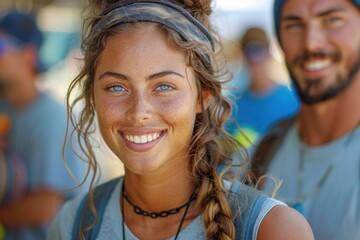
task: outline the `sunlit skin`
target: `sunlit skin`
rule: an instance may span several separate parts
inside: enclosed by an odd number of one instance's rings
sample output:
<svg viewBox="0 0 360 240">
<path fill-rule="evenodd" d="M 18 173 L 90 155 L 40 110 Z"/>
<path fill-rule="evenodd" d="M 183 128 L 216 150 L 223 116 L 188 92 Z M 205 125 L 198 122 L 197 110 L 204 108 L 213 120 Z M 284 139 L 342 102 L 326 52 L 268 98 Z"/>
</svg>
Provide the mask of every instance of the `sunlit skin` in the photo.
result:
<svg viewBox="0 0 360 240">
<path fill-rule="evenodd" d="M 189 158 L 188 149 L 193 130 L 196 114 L 201 112 L 201 106 L 198 102 L 198 94 L 193 70 L 187 66 L 184 53 L 166 40 L 166 36 L 157 29 L 154 24 L 142 24 L 137 26 L 135 30 L 127 31 L 123 34 L 113 35 L 107 39 L 105 48 L 100 57 L 96 70 L 94 82 L 93 99 L 98 118 L 101 133 L 105 141 L 110 148 L 121 160 L 125 167 L 125 184 L 127 193 L 134 202 L 148 211 L 160 211 L 180 206 L 186 202 L 194 189 L 187 171 Z M 138 237 L 153 231 L 157 237 L 161 236 L 168 237 L 175 234 L 181 218 L 181 214 L 155 221 L 150 219 L 134 215 L 131 206 L 125 204 L 126 223 Z M 142 139 L 147 135 L 151 135 L 152 141 L 142 144 L 133 142 L 135 138 Z M 189 223 L 196 215 L 195 210 L 191 210 L 187 218 Z"/>
<path fill-rule="evenodd" d="M 352 4 L 349 0 L 307 0 L 303 1 L 291 0 L 287 0 L 284 6 L 282 13 L 280 27 L 280 40 L 286 57 L 286 61 L 294 80 L 302 91 L 313 97 L 321 96 L 326 92 L 336 88 L 349 80 L 350 71 L 354 69 L 354 65 L 360 61 L 360 31 L 353 31 L 358 28 L 358 23 L 360 22 L 359 9 Z"/>
</svg>

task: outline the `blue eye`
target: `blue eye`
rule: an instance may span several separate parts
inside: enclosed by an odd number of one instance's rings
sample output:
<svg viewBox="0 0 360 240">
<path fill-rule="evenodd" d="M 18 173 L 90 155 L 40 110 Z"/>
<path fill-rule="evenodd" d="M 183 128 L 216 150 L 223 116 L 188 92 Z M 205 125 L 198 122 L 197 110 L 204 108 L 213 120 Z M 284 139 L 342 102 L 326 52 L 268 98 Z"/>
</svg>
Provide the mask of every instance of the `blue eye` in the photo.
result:
<svg viewBox="0 0 360 240">
<path fill-rule="evenodd" d="M 120 85 L 115 85 L 111 86 L 107 89 L 112 92 L 117 92 L 115 93 L 119 92 L 123 92 L 124 90 L 124 88 Z"/>
<path fill-rule="evenodd" d="M 166 91 L 170 91 L 174 89 L 170 86 L 165 84 L 162 84 L 156 87 L 156 91 L 163 91 L 161 92 Z"/>
</svg>

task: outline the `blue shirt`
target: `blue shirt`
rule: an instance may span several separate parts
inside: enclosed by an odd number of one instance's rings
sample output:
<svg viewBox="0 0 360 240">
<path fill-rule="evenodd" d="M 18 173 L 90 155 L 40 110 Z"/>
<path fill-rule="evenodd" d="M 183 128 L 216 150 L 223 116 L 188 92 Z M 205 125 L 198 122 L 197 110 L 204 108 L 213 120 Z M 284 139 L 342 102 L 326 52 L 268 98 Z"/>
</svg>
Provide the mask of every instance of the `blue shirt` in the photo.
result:
<svg viewBox="0 0 360 240">
<path fill-rule="evenodd" d="M 299 111 L 300 103 L 294 92 L 286 86 L 280 85 L 276 85 L 275 89 L 260 95 L 252 93 L 251 91 L 245 91 L 242 95 L 237 97 L 233 103 L 233 112 L 231 118 L 227 124 L 226 129 L 241 142 L 244 146 L 249 147 L 251 144 L 246 140 L 241 132 L 237 129 L 237 125 L 246 136 L 252 143 L 256 143 L 270 128 L 273 124 L 282 119 L 293 116 Z"/>
</svg>

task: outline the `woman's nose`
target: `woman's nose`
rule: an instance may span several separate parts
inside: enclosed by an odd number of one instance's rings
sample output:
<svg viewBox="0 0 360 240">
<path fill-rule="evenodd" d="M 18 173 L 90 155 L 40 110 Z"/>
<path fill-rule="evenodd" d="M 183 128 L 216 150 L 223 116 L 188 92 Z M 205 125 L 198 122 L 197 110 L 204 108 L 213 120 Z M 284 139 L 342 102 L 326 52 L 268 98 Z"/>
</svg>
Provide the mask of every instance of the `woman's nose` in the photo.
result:
<svg viewBox="0 0 360 240">
<path fill-rule="evenodd" d="M 128 117 L 130 121 L 133 121 L 137 123 L 142 123 L 145 121 L 149 120 L 151 115 L 151 103 L 150 103 L 147 95 L 143 93 L 135 93 L 131 98 L 129 105 L 127 117 Z"/>
</svg>

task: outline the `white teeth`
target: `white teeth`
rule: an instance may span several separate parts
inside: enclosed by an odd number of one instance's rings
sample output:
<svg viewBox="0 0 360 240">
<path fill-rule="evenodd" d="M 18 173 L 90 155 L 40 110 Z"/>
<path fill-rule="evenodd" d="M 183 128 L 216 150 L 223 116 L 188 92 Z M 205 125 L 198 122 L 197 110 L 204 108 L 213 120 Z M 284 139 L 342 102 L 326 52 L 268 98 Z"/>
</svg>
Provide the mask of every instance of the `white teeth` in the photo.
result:
<svg viewBox="0 0 360 240">
<path fill-rule="evenodd" d="M 145 143 L 153 141 L 159 138 L 160 137 L 160 133 L 153 133 L 155 134 L 150 134 L 137 136 L 129 135 L 125 135 L 125 138 L 130 142 L 136 143 L 137 144 L 145 144 Z"/>
<path fill-rule="evenodd" d="M 330 60 L 323 60 L 319 61 L 315 61 L 307 62 L 304 64 L 304 67 L 307 69 L 305 70 L 314 71 L 319 70 L 324 68 L 330 65 Z"/>
<path fill-rule="evenodd" d="M 134 136 L 134 142 L 136 143 L 140 143 L 140 137 L 138 136 Z"/>
<path fill-rule="evenodd" d="M 147 136 L 144 135 L 140 137 L 140 143 L 147 143 Z"/>
</svg>

